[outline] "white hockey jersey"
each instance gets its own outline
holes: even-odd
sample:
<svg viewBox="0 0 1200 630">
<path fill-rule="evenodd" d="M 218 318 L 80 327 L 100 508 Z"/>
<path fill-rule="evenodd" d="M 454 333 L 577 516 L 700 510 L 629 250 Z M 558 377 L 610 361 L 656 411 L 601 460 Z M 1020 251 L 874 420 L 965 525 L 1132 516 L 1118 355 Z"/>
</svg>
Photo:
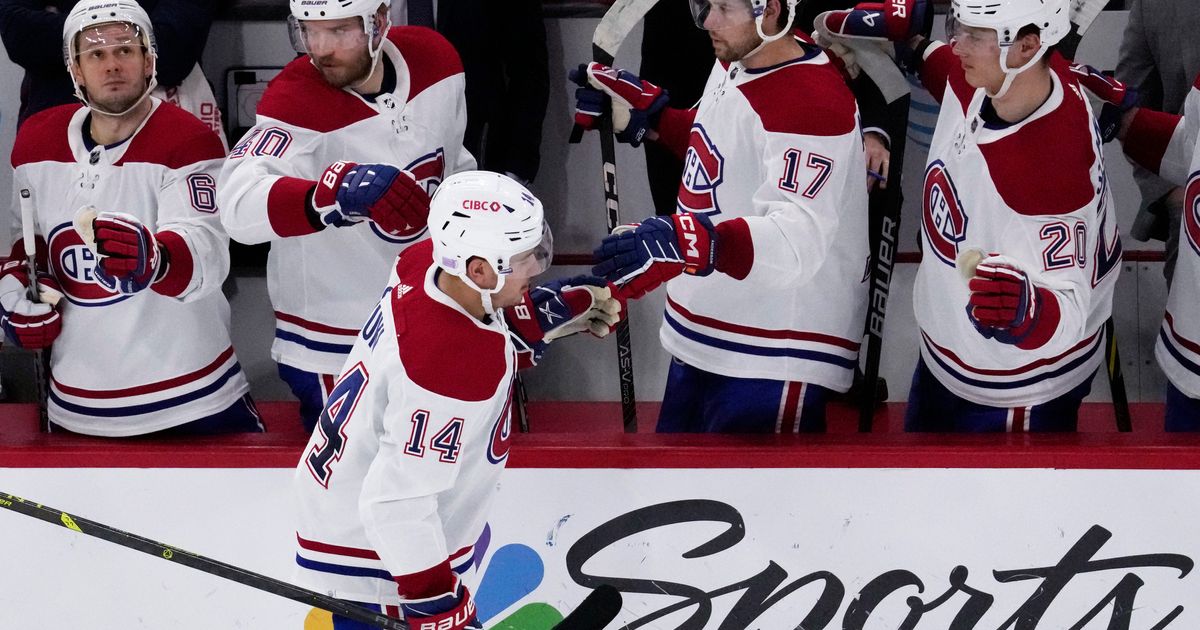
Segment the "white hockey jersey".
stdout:
<svg viewBox="0 0 1200 630">
<path fill-rule="evenodd" d="M 191 114 L 152 98 L 152 113 L 130 139 L 112 148 L 85 149 L 82 126 L 91 111 L 80 105 L 59 106 L 32 116 L 20 129 L 13 148 L 14 190 L 31 189 L 37 232 L 48 242 L 50 270 L 63 287 L 62 330 L 51 352 L 50 420 L 74 432 L 105 436 L 137 435 L 172 427 L 222 411 L 248 392 L 248 385 L 231 346 L 229 305 L 219 289 L 229 270 L 228 241 L 219 223 L 215 186 L 224 154 L 219 138 Z M 84 205 L 132 215 L 151 228 L 171 255 L 168 275 L 148 289 L 131 297 L 107 291 L 93 280 L 95 259 L 73 227 L 74 214 Z M 20 214 L 14 221 L 19 234 Z"/>
<path fill-rule="evenodd" d="M 1165 179 L 1186 189 L 1177 262 L 1164 318 L 1155 347 L 1156 358 L 1171 383 L 1190 398 L 1200 398 L 1200 151 L 1196 150 L 1200 132 L 1200 76 L 1198 76 L 1191 92 L 1186 99 L 1183 117 L 1141 110 L 1127 134 L 1126 151 L 1143 166 L 1157 172 Z"/>
<path fill-rule="evenodd" d="M 221 173 L 220 197 L 223 222 L 232 239 L 245 243 L 272 242 L 268 262 L 268 287 L 277 322 L 271 356 L 278 362 L 310 372 L 337 374 L 386 280 L 397 253 L 425 236 L 425 231 L 404 237 L 391 236 L 371 222 L 314 232 L 305 216 L 305 199 L 325 168 L 333 162 L 388 163 L 409 171 L 432 192 L 445 176 L 475 167 L 475 161 L 461 145 L 465 128 L 464 80 L 458 55 L 447 41 L 429 29 L 393 27 L 382 50 L 397 72 L 396 89 L 370 102 L 348 89 L 336 89 L 325 82 L 306 56 L 292 61 L 269 85 L 259 105 L 256 125 L 235 145 Z"/>
<path fill-rule="evenodd" d="M 295 473 L 294 486 L 298 502 L 296 583 L 340 598 L 391 605 L 399 603 L 398 586 L 415 590 L 447 571 L 464 572 L 470 567 L 508 451 L 511 385 L 515 370 L 515 351 L 500 319 L 485 323 L 471 316 L 436 287 L 431 243 L 426 240 L 401 254 L 390 284 L 358 338 Z"/>
<path fill-rule="evenodd" d="M 1052 91 L 1047 101 L 1023 121 L 1005 126 L 984 121 L 985 91 L 971 88 L 951 47 L 935 42 L 928 50 L 920 79 L 942 104 L 924 176 L 921 225 L 923 256 L 915 281 L 914 298 L 922 358 L 936 378 L 954 394 L 976 403 L 998 407 L 1023 407 L 1050 401 L 1092 377 L 1102 358 L 1103 326 L 1111 311 L 1112 294 L 1122 253 L 1111 192 L 1105 174 L 1101 145 L 1090 108 L 1064 64 L 1052 63 Z M 1021 266 L 1036 286 L 1048 290 L 1061 315 L 1054 333 L 1038 347 L 1024 348 L 983 337 L 965 313 L 970 291 L 955 263 L 959 254 L 972 249 L 1008 256 Z"/>
<path fill-rule="evenodd" d="M 680 276 L 670 281 L 661 340 L 668 353 L 698 368 L 725 376 L 809 382 L 840 391 L 849 389 L 862 336 L 867 294 L 866 275 L 868 253 L 866 167 L 856 101 L 838 72 L 819 48 L 806 46 L 804 56 L 770 68 L 747 70 L 738 63 L 715 63 L 688 134 L 684 170 L 677 201 L 677 210 L 706 214 L 717 225 L 730 220 L 744 220 L 753 241 L 753 261 L 747 276 L 739 280 L 721 272 L 702 277 Z"/>
</svg>

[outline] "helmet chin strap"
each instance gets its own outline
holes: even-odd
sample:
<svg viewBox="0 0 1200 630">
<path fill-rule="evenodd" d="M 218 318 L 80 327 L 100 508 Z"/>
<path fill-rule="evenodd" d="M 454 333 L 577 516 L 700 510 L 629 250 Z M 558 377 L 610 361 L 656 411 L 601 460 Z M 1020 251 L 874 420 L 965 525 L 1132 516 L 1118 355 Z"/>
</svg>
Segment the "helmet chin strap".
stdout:
<svg viewBox="0 0 1200 630">
<path fill-rule="evenodd" d="M 793 1 L 788 2 L 789 9 L 787 22 L 778 32 L 772 35 L 767 35 L 763 29 L 763 15 L 756 16 L 754 20 L 757 34 L 761 40 L 759 45 L 741 58 L 742 61 L 758 53 L 768 44 L 782 37 L 786 34 L 790 33 L 796 11 L 796 6 L 797 2 Z"/>
<path fill-rule="evenodd" d="M 386 15 L 382 32 L 368 33 L 368 50 L 372 61 L 370 69 L 363 79 L 353 84 L 351 88 L 356 89 L 368 82 L 378 67 L 384 42 L 387 32 L 390 28 L 390 15 Z M 364 23 L 364 31 L 366 32 L 369 27 L 373 30 L 374 17 L 375 13 L 368 16 L 362 16 Z M 379 38 L 379 45 L 374 47 L 372 43 L 377 35 Z"/>
<path fill-rule="evenodd" d="M 1039 50 L 1030 60 L 1018 68 L 1013 69 L 1007 66 L 1007 49 L 1002 48 L 1000 55 L 1000 65 L 1005 74 L 1005 78 L 999 90 L 994 94 L 987 90 L 987 95 L 993 99 L 999 99 L 1006 95 L 1018 75 L 1034 66 L 1042 59 L 1049 47 L 1043 46 Z"/>
<path fill-rule="evenodd" d="M 463 282 L 480 294 L 482 306 L 486 314 L 493 317 L 495 314 L 495 309 L 492 300 L 492 295 L 501 291 L 505 282 L 505 275 L 497 273 L 497 286 L 493 289 L 483 289 L 476 284 L 465 274 L 459 277 L 463 280 Z"/>
</svg>

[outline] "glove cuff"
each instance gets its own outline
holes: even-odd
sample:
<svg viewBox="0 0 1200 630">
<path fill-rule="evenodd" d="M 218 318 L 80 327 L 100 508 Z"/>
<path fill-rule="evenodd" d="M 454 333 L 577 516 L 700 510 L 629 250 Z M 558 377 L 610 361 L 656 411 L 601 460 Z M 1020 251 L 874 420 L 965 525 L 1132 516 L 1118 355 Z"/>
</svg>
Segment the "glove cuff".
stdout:
<svg viewBox="0 0 1200 630">
<path fill-rule="evenodd" d="M 160 276 L 152 284 L 152 289 L 159 294 L 171 297 L 178 297 L 185 293 L 191 284 L 194 268 L 194 264 L 190 249 L 185 239 L 179 234 L 168 229 L 155 235 L 157 241 L 160 248 Z"/>
<path fill-rule="evenodd" d="M 715 269 L 735 279 L 741 280 L 747 277 L 753 265 L 754 257 L 754 250 L 753 241 L 749 226 L 743 217 L 719 223 L 715 229 L 717 237 L 713 245 L 716 251 L 715 260 Z"/>
<path fill-rule="evenodd" d="M 1035 287 L 1034 291 L 1038 306 L 1033 317 L 1019 329 L 1012 331 L 1016 341 L 1015 345 L 1021 349 L 1030 350 L 1040 348 L 1049 341 L 1058 327 L 1061 317 L 1061 313 L 1058 301 L 1052 292 L 1045 288 Z"/>
</svg>

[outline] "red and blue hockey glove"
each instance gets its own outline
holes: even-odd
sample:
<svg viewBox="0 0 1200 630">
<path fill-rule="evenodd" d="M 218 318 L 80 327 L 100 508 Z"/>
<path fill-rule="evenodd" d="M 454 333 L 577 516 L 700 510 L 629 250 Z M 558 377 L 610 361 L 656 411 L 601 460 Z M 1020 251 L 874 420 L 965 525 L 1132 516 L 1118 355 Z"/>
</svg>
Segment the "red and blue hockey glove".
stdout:
<svg viewBox="0 0 1200 630">
<path fill-rule="evenodd" d="M 717 269 L 718 233 L 707 216 L 699 214 L 680 213 L 669 217 L 660 216 L 649 218 L 638 224 L 618 226 L 611 235 L 605 238 L 594 253 L 597 262 L 592 273 L 621 285 L 624 296 L 635 300 L 682 273 L 704 277 Z"/>
<path fill-rule="evenodd" d="M 652 83 L 642 80 L 628 71 L 610 68 L 595 62 L 583 64 L 569 72 L 569 79 L 579 86 L 575 93 L 576 101 L 575 124 L 584 129 L 596 129 L 599 125 L 599 119 L 607 102 L 611 104 L 615 136 L 618 141 L 638 147 L 648 131 L 656 128 L 662 111 L 667 105 L 669 99 L 667 91 Z"/>
<path fill-rule="evenodd" d="M 137 218 L 126 213 L 104 212 L 96 215 L 91 222 L 91 243 L 85 235 L 84 241 L 96 252 L 97 260 L 94 275 L 96 283 L 108 290 L 126 295 L 136 294 L 146 289 L 162 276 L 166 269 L 166 257 L 153 232 Z"/>
<path fill-rule="evenodd" d="M 47 274 L 38 273 L 38 283 L 42 293 L 42 302 L 32 301 L 29 297 L 29 278 L 26 261 L 17 257 L 4 262 L 0 269 L 0 324 L 8 338 L 19 347 L 34 350 L 48 348 L 61 332 L 61 315 L 56 306 L 57 298 L 49 299 L 48 295 L 51 290 L 61 296 L 61 289 L 56 280 Z"/>
<path fill-rule="evenodd" d="M 1101 137 L 1104 142 L 1108 142 L 1118 137 L 1125 114 L 1139 105 L 1140 97 L 1138 91 L 1093 67 L 1085 64 L 1072 64 L 1070 68 L 1080 86 L 1099 100 L 1102 104 L 1098 117 Z"/>
<path fill-rule="evenodd" d="M 817 17 L 817 22 L 832 35 L 849 38 L 880 40 L 886 40 L 898 43 L 906 43 L 913 37 L 919 35 L 929 36 L 932 25 L 933 11 L 927 0 L 885 0 L 881 2 L 858 3 L 853 9 L 824 12 Z"/>
<path fill-rule="evenodd" d="M 1027 274 L 1003 256 L 992 255 L 980 262 L 968 284 L 970 292 L 966 311 L 973 325 L 985 337 L 1026 349 L 1037 348 L 1047 342 L 1059 323 L 1060 316 L 1057 299 L 1046 289 L 1035 286 Z"/>
<path fill-rule="evenodd" d="M 412 236 L 426 227 L 428 217 L 430 197 L 424 188 L 408 173 L 388 164 L 362 164 L 340 161 L 325 168 L 312 194 L 312 206 L 324 224 L 342 227 L 370 219 L 386 232 L 395 236 Z"/>
<path fill-rule="evenodd" d="M 400 608 L 411 630 L 482 630 L 483 626 L 477 619 L 476 606 L 468 589 L 456 578 L 456 586 L 452 592 L 430 598 L 402 601 Z"/>
<path fill-rule="evenodd" d="M 606 337 L 625 316 L 625 303 L 614 286 L 599 277 L 582 275 L 554 281 L 532 288 L 525 294 L 522 303 L 505 309 L 505 317 L 517 349 L 533 353 L 534 363 L 539 360 L 547 344 L 557 339 L 585 331 L 599 338 Z"/>
</svg>

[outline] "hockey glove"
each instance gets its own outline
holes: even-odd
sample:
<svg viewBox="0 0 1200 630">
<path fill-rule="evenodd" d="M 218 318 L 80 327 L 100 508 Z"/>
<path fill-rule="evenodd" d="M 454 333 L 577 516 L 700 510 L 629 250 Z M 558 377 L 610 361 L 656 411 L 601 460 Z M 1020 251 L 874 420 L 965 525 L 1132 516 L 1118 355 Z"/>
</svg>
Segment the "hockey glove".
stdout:
<svg viewBox="0 0 1200 630">
<path fill-rule="evenodd" d="M 83 228 L 81 235 L 85 243 L 96 253 L 97 259 L 94 275 L 97 284 L 110 291 L 126 295 L 139 293 L 161 278 L 166 269 L 164 250 L 160 245 L 151 230 L 135 217 L 124 213 L 106 212 L 96 214 L 93 219 L 83 211 L 77 225 Z"/>
<path fill-rule="evenodd" d="M 592 273 L 621 285 L 624 296 L 633 299 L 639 298 L 669 280 L 683 273 L 700 276 L 710 275 L 716 268 L 718 235 L 709 218 L 702 214 L 682 213 L 666 217 L 660 216 L 647 219 L 639 224 L 618 226 L 593 253 L 597 261 Z"/>
<path fill-rule="evenodd" d="M 439 596 L 423 599 L 402 601 L 400 608 L 411 630 L 482 630 L 483 626 L 477 619 L 476 606 L 468 589 L 456 578 L 456 586 L 453 591 Z"/>
<path fill-rule="evenodd" d="M 595 62 L 578 66 L 569 72 L 569 79 L 579 86 L 575 93 L 576 101 L 575 124 L 584 129 L 594 129 L 599 127 L 599 120 L 606 102 L 610 102 L 616 140 L 638 147 L 648 131 L 657 128 L 659 118 L 669 99 L 667 91 L 654 84 L 640 79 L 628 71 L 610 68 Z"/>
<path fill-rule="evenodd" d="M 970 292 L 966 312 L 978 332 L 986 338 L 1028 349 L 1039 347 L 1049 340 L 1059 321 L 1058 301 L 1048 289 L 1036 287 L 1025 272 L 1003 256 L 992 255 L 983 259 L 975 269 L 975 275 L 967 282 Z"/>
<path fill-rule="evenodd" d="M 861 39 L 884 40 L 905 44 L 914 36 L 921 35 L 928 37 L 932 29 L 933 11 L 927 0 L 885 0 L 877 3 L 860 3 L 850 10 L 826 11 L 816 18 L 819 28 L 834 36 Z"/>
<path fill-rule="evenodd" d="M 371 219 L 384 231 L 394 236 L 411 236 L 423 230 L 427 223 L 430 199 L 428 194 L 412 175 L 393 166 L 385 164 L 361 164 L 339 161 L 327 167 L 318 181 L 312 195 L 312 206 L 324 224 L 342 227 L 358 223 L 365 219 Z"/>
<path fill-rule="evenodd" d="M 1090 66 L 1083 64 L 1072 64 L 1070 68 L 1080 86 L 1102 103 L 1098 117 L 1101 137 L 1104 142 L 1108 142 L 1118 137 L 1125 114 L 1137 106 L 1140 100 L 1138 91 Z"/>
<path fill-rule="evenodd" d="M 10 259 L 0 266 L 0 323 L 9 339 L 19 347 L 34 350 L 48 348 L 61 332 L 61 314 L 56 307 L 57 297 L 61 296 L 61 288 L 53 277 L 39 273 L 38 280 L 43 302 L 32 301 L 29 297 L 29 277 L 26 262 L 20 259 Z"/>
<path fill-rule="evenodd" d="M 555 281 L 530 289 L 525 295 L 521 304 L 505 309 L 505 319 L 509 323 L 514 342 L 520 350 L 532 352 L 535 362 L 539 360 L 547 344 L 557 339 L 585 331 L 599 338 L 606 337 L 625 316 L 625 304 L 615 287 L 600 278 L 582 275 Z"/>
</svg>

